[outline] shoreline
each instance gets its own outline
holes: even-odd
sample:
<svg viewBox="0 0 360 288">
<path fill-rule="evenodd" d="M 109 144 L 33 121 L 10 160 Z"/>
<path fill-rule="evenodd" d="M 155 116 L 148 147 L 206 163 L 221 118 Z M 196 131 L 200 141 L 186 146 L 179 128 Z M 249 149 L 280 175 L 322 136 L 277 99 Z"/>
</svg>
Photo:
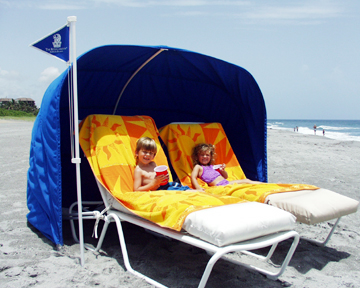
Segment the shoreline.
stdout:
<svg viewBox="0 0 360 288">
<path fill-rule="evenodd" d="M 269 136 L 269 133 L 282 133 L 292 135 L 298 135 L 298 137 L 304 136 L 305 137 L 312 137 L 315 139 L 320 139 L 334 141 L 348 143 L 346 142 L 354 143 L 358 143 L 360 146 L 360 141 L 352 140 L 336 139 L 328 137 L 325 133 L 325 135 L 320 134 L 322 135 L 316 134 L 317 135 L 297 132 L 293 132 L 292 130 L 281 129 L 267 128 L 267 132 Z"/>
<path fill-rule="evenodd" d="M 63 220 L 64 246 L 59 250 L 45 237 L 27 222 L 26 185 L 32 122 L 0 119 L 0 142 L 3 148 L 0 154 L 0 205 L 2 212 L 0 216 L 0 287 L 12 287 L 153 287 L 153 286 L 127 272 L 123 262 L 115 225 L 110 224 L 101 253 L 96 254 L 85 249 L 85 267 L 79 265 L 79 245 L 74 242 L 71 235 L 69 221 Z M 206 287 L 312 287 L 317 288 L 340 287 L 360 287 L 360 272 L 358 268 L 360 256 L 360 219 L 358 212 L 342 218 L 337 229 L 326 247 L 318 247 L 304 240 L 301 240 L 289 265 L 284 274 L 275 282 L 261 275 L 224 261 L 219 261 L 214 267 Z M 296 183 L 310 184 L 325 188 L 360 201 L 360 179 L 358 174 L 360 162 L 360 143 L 355 141 L 342 141 L 272 129 L 268 129 L 267 149 L 269 182 Z M 131 263 L 133 268 L 170 287 L 192 287 L 197 286 L 209 256 L 202 250 L 179 242 L 156 237 L 133 225 L 123 223 Z M 304 236 L 315 238 L 323 237 L 334 221 L 330 221 L 311 226 L 298 224 L 295 230 Z M 94 221 L 84 220 L 85 242 L 96 246 L 97 240 L 91 237 Z M 273 265 L 278 264 L 289 243 L 280 243 L 272 261 Z"/>
<path fill-rule="evenodd" d="M 290 131 L 296 133 L 309 135 L 324 136 L 328 138 L 343 141 L 356 141 L 360 142 L 360 120 L 317 120 L 319 121 L 304 119 L 300 120 L 284 119 L 280 120 L 268 119 L 267 122 L 267 128 L 269 129 Z M 314 125 L 318 126 L 314 131 Z M 325 135 L 323 134 L 325 131 Z"/>
</svg>

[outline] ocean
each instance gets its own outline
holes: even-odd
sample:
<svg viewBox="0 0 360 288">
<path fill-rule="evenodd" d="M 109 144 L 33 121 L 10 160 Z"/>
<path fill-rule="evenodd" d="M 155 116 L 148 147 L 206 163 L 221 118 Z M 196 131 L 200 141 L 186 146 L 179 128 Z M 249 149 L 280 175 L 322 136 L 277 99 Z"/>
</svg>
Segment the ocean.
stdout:
<svg viewBox="0 0 360 288">
<path fill-rule="evenodd" d="M 267 125 L 268 129 L 278 129 L 290 131 L 294 132 L 294 128 L 298 127 L 298 129 L 295 129 L 295 133 L 314 135 L 314 125 L 317 126 L 315 135 L 321 137 L 326 137 L 337 140 L 346 141 L 360 141 L 360 120 L 301 120 L 267 119 Z M 323 130 L 325 130 L 325 135 L 323 135 Z"/>
</svg>

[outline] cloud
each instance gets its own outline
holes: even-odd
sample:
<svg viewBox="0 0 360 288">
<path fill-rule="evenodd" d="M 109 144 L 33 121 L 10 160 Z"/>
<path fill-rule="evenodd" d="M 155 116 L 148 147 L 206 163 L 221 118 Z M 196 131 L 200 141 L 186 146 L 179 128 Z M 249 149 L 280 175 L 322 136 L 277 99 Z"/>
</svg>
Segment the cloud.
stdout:
<svg viewBox="0 0 360 288">
<path fill-rule="evenodd" d="M 41 3 L 41 9 L 90 9 L 106 5 L 138 8 L 153 7 L 177 7 L 183 9 L 187 9 L 186 11 L 182 10 L 175 12 L 177 15 L 188 16 L 211 15 L 227 17 L 232 17 L 244 20 L 248 24 L 289 24 L 318 24 L 323 22 L 327 19 L 342 16 L 342 11 L 334 1 L 328 0 L 289 1 L 277 1 L 275 5 L 268 4 L 268 1 L 260 1 L 202 0 L 105 0 L 90 0 L 62 1 L 60 5 L 57 1 L 50 1 L 39 0 Z M 191 11 L 192 8 L 202 9 L 199 11 Z"/>
<path fill-rule="evenodd" d="M 18 0 L 16 1 L 0 0 L 0 5 L 5 5 L 9 7 L 23 8 L 24 7 L 31 8 L 29 7 L 47 10 L 68 10 L 73 9 L 77 10 L 82 9 L 89 9 L 105 5 L 113 5 L 129 7 L 146 7 L 165 6 L 188 7 L 211 6 L 232 6 L 247 5 L 250 1 L 245 1 L 237 0 L 239 1 L 223 0 L 225 1 L 217 0 L 65 0 L 61 1 L 55 0 Z"/>
<path fill-rule="evenodd" d="M 17 71 L 11 71 L 5 70 L 0 67 L 0 98 L 16 98 L 20 97 L 21 93 L 18 92 L 22 90 L 22 89 L 21 85 L 22 81 L 20 73 Z"/>
<path fill-rule="evenodd" d="M 50 83 L 52 81 L 60 75 L 59 69 L 54 67 L 49 67 L 47 68 L 41 72 L 41 75 L 39 79 L 40 82 Z"/>
<path fill-rule="evenodd" d="M 36 101 L 36 105 L 39 106 L 41 102 L 42 96 L 47 87 L 54 79 L 60 75 L 59 69 L 54 67 L 48 67 L 42 71 L 37 83 L 34 79 L 26 77 L 17 71 L 11 71 L 5 70 L 0 67 L 0 98 L 31 98 Z"/>
<path fill-rule="evenodd" d="M 232 17 L 241 19 L 250 24 L 268 23 L 277 24 L 291 23 L 294 24 L 315 24 L 320 23 L 327 19 L 342 16 L 343 11 L 340 7 L 338 2 L 330 0 L 284 1 L 275 1 L 276 5 L 272 5 L 267 1 L 256 1 L 240 0 L 236 1 L 226 0 L 223 1 L 219 0 L 65 0 L 61 1 L 55 0 L 20 0 L 14 1 L 0 0 L 0 6 L 23 8 L 32 8 L 46 10 L 65 10 L 96 9 L 103 6 L 117 6 L 138 8 L 153 7 L 172 7 L 187 8 L 189 11 L 177 11 L 179 15 L 190 16 L 188 15 L 199 16 L 199 11 L 190 11 L 191 8 L 202 8 L 201 12 L 205 15 L 219 15 L 219 13 L 225 17 Z"/>
<path fill-rule="evenodd" d="M 304 72 L 310 71 L 309 70 L 309 66 L 307 64 L 303 64 L 301 67 L 301 71 Z"/>
<path fill-rule="evenodd" d="M 8 8 L 19 8 L 17 9 L 31 8 L 45 10 L 76 10 L 88 8 L 88 4 L 95 2 L 92 0 L 74 0 L 60 1 L 62 2 L 51 0 L 18 0 L 14 1 L 4 0 L 0 0 L 0 7 L 5 6 Z"/>
<path fill-rule="evenodd" d="M 88 8 L 85 6 L 87 5 L 80 4 L 82 3 L 76 4 L 72 2 L 68 3 L 59 3 L 49 2 L 51 3 L 46 2 L 46 3 L 39 5 L 38 8 L 44 10 L 80 10 Z"/>
<path fill-rule="evenodd" d="M 294 4 L 278 6 L 273 6 L 265 5 L 256 7 L 240 15 L 246 19 L 258 22 L 262 22 L 283 23 L 285 22 L 290 23 L 306 24 L 311 23 L 319 23 L 325 19 L 327 19 L 341 16 L 342 12 L 340 8 L 328 1 L 323 1 L 317 2 L 311 1 L 313 2 L 307 2 L 295 5 Z"/>
<path fill-rule="evenodd" d="M 5 80 L 5 79 L 8 80 L 14 80 L 18 79 L 19 75 L 19 72 L 15 71 L 10 71 L 1 69 L 1 66 L 0 69 L 0 79 Z"/>
<path fill-rule="evenodd" d="M 100 4 L 104 3 L 109 4 L 114 4 L 120 6 L 144 7 L 155 6 L 177 6 L 190 7 L 209 6 L 218 5 L 216 6 L 238 5 L 242 5 L 250 2 L 248 1 L 237 1 L 205 0 L 93 0 L 94 3 Z"/>
</svg>

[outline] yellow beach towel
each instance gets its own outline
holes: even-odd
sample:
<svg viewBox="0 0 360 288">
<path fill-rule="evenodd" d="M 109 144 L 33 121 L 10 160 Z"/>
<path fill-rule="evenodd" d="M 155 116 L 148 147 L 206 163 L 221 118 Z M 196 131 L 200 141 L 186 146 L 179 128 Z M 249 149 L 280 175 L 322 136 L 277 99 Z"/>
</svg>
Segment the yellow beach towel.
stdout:
<svg viewBox="0 0 360 288">
<path fill-rule="evenodd" d="M 133 192 L 133 177 L 136 164 L 135 159 L 135 150 L 137 140 L 142 137 L 149 137 L 155 140 L 158 150 L 154 161 L 159 165 L 168 165 L 167 159 L 158 140 L 158 131 L 152 118 L 145 116 L 90 115 L 83 121 L 79 135 L 80 143 L 95 176 L 102 185 L 128 210 L 141 217 L 156 223 L 161 226 L 180 231 L 186 216 L 191 212 L 207 208 L 228 204 L 243 202 L 240 198 L 223 195 L 214 195 L 201 192 L 189 191 L 167 191 Z M 170 174 L 170 182 L 173 179 Z"/>
<path fill-rule="evenodd" d="M 225 163 L 228 176 L 228 181 L 245 179 L 246 177 L 234 153 L 223 128 L 220 123 L 190 124 L 182 123 L 176 124 L 167 125 L 160 129 L 160 136 L 167 147 L 171 163 L 182 184 L 192 187 L 191 180 L 191 173 L 193 168 L 193 164 L 191 156 L 195 145 L 201 143 L 209 143 L 215 145 L 217 156 L 216 163 L 219 164 Z M 236 184 L 223 186 L 209 187 L 203 180 L 198 179 L 199 184 L 204 188 L 207 193 L 232 196 L 251 201 L 264 202 L 267 196 L 271 194 L 284 192 L 304 190 L 314 190 L 319 187 L 303 184 L 274 184 L 270 183 L 258 184 Z"/>
<path fill-rule="evenodd" d="M 229 176 L 228 180 L 244 179 L 246 178 L 234 153 L 223 129 L 220 123 L 211 123 L 209 124 L 170 124 L 160 129 L 160 136 L 167 147 L 171 163 L 180 181 L 185 185 L 192 187 L 190 174 L 193 168 L 192 156 L 192 151 L 196 144 L 203 143 L 210 143 L 216 146 L 217 156 L 216 162 L 219 164 L 226 163 L 226 170 Z M 200 186 L 207 187 L 206 183 L 199 180 Z"/>
</svg>

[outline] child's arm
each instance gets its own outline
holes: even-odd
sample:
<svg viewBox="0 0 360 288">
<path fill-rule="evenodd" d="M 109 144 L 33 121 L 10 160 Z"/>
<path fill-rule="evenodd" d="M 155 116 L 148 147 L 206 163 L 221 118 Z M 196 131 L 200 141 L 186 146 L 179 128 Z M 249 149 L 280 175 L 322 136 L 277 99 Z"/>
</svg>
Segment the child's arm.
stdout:
<svg viewBox="0 0 360 288">
<path fill-rule="evenodd" d="M 199 184 L 197 180 L 198 177 L 200 173 L 201 167 L 200 165 L 195 165 L 195 166 L 191 174 L 191 182 L 193 186 L 194 186 L 196 190 L 204 190 Z"/>
<path fill-rule="evenodd" d="M 228 178 L 228 174 L 225 169 L 226 165 L 225 164 L 221 164 L 223 165 L 218 169 L 220 170 L 220 174 L 226 179 Z"/>
<path fill-rule="evenodd" d="M 141 169 L 139 169 L 135 168 L 134 177 L 134 191 L 153 191 L 159 188 L 160 187 L 160 183 L 164 180 L 164 176 L 166 177 L 166 175 L 161 175 L 163 177 L 155 177 L 151 182 L 147 184 L 142 186 L 142 173 Z"/>
</svg>

